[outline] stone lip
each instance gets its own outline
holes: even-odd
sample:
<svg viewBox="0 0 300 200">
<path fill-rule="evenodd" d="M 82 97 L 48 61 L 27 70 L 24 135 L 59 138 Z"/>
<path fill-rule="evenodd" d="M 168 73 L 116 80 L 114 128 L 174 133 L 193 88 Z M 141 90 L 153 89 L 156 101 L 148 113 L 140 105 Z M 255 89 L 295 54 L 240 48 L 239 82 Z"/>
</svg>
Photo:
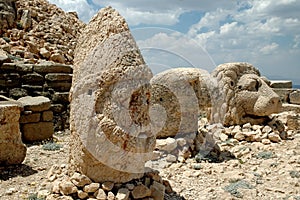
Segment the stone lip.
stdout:
<svg viewBox="0 0 300 200">
<path fill-rule="evenodd" d="M 41 96 L 37 97 L 25 96 L 27 97 L 23 97 L 19 99 L 18 98 L 18 103 L 19 102 L 24 106 L 24 110 L 32 111 L 35 112 L 39 112 L 49 110 L 51 106 L 51 102 L 49 98 Z"/>
</svg>

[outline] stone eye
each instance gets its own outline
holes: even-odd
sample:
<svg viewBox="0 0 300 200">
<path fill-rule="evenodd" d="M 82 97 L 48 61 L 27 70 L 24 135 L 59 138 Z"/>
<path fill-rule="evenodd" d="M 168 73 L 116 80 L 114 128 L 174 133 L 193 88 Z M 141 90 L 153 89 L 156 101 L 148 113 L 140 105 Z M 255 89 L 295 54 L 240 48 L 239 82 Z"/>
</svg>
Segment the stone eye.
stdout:
<svg viewBox="0 0 300 200">
<path fill-rule="evenodd" d="M 258 80 L 253 79 L 249 85 L 248 84 L 247 90 L 250 91 L 258 91 L 261 85 L 261 82 Z"/>
</svg>

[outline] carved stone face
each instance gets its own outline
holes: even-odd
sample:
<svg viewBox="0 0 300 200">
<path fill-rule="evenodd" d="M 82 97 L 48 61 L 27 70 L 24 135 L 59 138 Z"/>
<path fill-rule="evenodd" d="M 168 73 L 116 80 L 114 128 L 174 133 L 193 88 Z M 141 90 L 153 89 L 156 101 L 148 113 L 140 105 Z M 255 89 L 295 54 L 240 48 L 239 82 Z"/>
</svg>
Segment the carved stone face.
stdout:
<svg viewBox="0 0 300 200">
<path fill-rule="evenodd" d="M 261 78 L 255 74 L 244 74 L 238 81 L 235 90 L 236 94 L 235 96 L 236 110 L 240 119 L 242 123 L 245 121 L 249 121 L 249 117 L 250 118 L 259 122 L 269 115 L 273 113 L 279 112 L 281 105 L 280 99 L 278 95 L 264 82 L 262 78 Z"/>
</svg>

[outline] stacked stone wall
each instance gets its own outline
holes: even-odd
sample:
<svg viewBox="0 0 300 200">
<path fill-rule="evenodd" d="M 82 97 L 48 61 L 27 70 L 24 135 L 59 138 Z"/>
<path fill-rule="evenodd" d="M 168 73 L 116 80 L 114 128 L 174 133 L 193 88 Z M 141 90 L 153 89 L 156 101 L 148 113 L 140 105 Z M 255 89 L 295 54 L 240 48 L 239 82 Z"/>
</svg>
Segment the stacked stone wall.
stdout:
<svg viewBox="0 0 300 200">
<path fill-rule="evenodd" d="M 51 100 L 51 106 L 50 110 L 52 111 L 54 116 L 53 118 L 54 126 L 56 131 L 63 130 L 69 127 L 69 101 L 68 97 L 70 88 L 72 83 L 72 76 L 73 70 L 72 66 L 57 63 L 49 62 L 42 63 L 36 64 L 12 63 L 6 63 L 0 64 L 0 94 L 5 96 L 16 100 L 23 97 L 28 96 L 36 97 L 37 96 L 45 96 Z"/>
</svg>

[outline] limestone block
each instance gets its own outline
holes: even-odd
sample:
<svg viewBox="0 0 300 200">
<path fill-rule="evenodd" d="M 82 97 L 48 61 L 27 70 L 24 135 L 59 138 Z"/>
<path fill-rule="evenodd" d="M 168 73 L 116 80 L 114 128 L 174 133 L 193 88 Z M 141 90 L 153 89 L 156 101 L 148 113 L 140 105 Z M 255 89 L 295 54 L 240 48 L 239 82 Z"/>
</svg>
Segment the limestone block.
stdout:
<svg viewBox="0 0 300 200">
<path fill-rule="evenodd" d="M 47 122 L 51 122 L 53 119 L 53 112 L 51 111 L 44 111 L 42 114 L 42 121 Z"/>
<path fill-rule="evenodd" d="M 22 143 L 20 130 L 19 125 L 19 121 L 21 109 L 21 105 L 14 102 L 6 101 L 0 101 L 0 165 L 4 165 L 21 164 L 25 158 L 26 154 L 26 146 Z"/>
<path fill-rule="evenodd" d="M 21 115 L 20 119 L 20 123 L 22 124 L 27 123 L 32 123 L 39 122 L 41 118 L 41 114 L 39 113 L 31 113 L 33 114 L 25 115 L 26 114 Z"/>
<path fill-rule="evenodd" d="M 45 87 L 52 88 L 57 91 L 63 91 L 65 92 L 70 90 L 72 83 L 70 82 L 47 82 L 47 86 Z"/>
<path fill-rule="evenodd" d="M 44 81 L 44 77 L 41 75 L 37 73 L 30 73 L 32 74 L 27 74 L 23 76 L 22 77 L 22 82 L 23 84 L 38 85 L 43 85 Z"/>
<path fill-rule="evenodd" d="M 291 93 L 290 93 L 289 97 L 290 101 L 290 103 L 295 104 L 299 104 L 300 106 L 300 90 L 297 90 L 295 91 Z"/>
<path fill-rule="evenodd" d="M 73 70 L 72 66 L 68 65 L 61 64 L 57 63 L 49 62 L 45 62 L 43 63 L 39 63 L 41 64 L 34 65 L 34 71 L 36 71 L 38 73 L 72 73 L 73 71 Z"/>
<path fill-rule="evenodd" d="M 145 162 L 151 158 L 155 143 L 155 138 L 151 131 L 150 120 L 148 114 L 149 107 L 150 89 L 149 82 L 152 77 L 152 73 L 145 63 L 124 19 L 119 13 L 110 7 L 108 7 L 100 10 L 85 28 L 79 38 L 77 47 L 75 51 L 74 70 L 72 86 L 70 94 L 71 105 L 70 116 L 70 127 L 71 131 L 70 146 L 70 171 L 78 171 L 87 176 L 96 182 L 126 182 L 143 176 L 144 172 Z"/>
<path fill-rule="evenodd" d="M 30 123 L 22 125 L 21 129 L 22 135 L 23 140 L 27 142 L 31 142 L 44 140 L 52 137 L 54 133 L 54 127 L 52 122 L 39 122 L 37 123 Z"/>
<path fill-rule="evenodd" d="M 275 88 L 273 89 L 276 94 L 278 94 L 282 103 L 289 103 L 289 97 L 290 93 L 291 93 L 296 90 L 292 89 L 278 88 Z"/>
<path fill-rule="evenodd" d="M 52 98 L 52 101 L 56 103 L 56 102 L 60 103 L 64 103 L 68 104 L 69 102 L 69 92 L 55 92 Z"/>
<path fill-rule="evenodd" d="M 17 72 L 28 73 L 34 72 L 33 71 L 33 65 L 31 64 L 15 64 L 15 68 Z"/>
<path fill-rule="evenodd" d="M 45 77 L 46 80 L 49 81 L 53 82 L 56 81 L 61 82 L 59 81 L 64 81 L 71 82 L 72 80 L 72 76 L 71 74 L 61 73 L 50 73 L 52 74 L 47 74 Z"/>
<path fill-rule="evenodd" d="M 49 98 L 41 96 L 36 97 L 26 96 L 28 97 L 23 97 L 19 99 L 18 98 L 18 103 L 19 102 L 23 105 L 24 109 L 24 110 L 36 112 L 40 112 L 49 110 L 51 106 L 51 102 Z"/>
<path fill-rule="evenodd" d="M 271 85 L 269 85 L 273 88 L 292 88 L 292 81 L 286 80 L 272 80 L 271 83 Z"/>
</svg>

